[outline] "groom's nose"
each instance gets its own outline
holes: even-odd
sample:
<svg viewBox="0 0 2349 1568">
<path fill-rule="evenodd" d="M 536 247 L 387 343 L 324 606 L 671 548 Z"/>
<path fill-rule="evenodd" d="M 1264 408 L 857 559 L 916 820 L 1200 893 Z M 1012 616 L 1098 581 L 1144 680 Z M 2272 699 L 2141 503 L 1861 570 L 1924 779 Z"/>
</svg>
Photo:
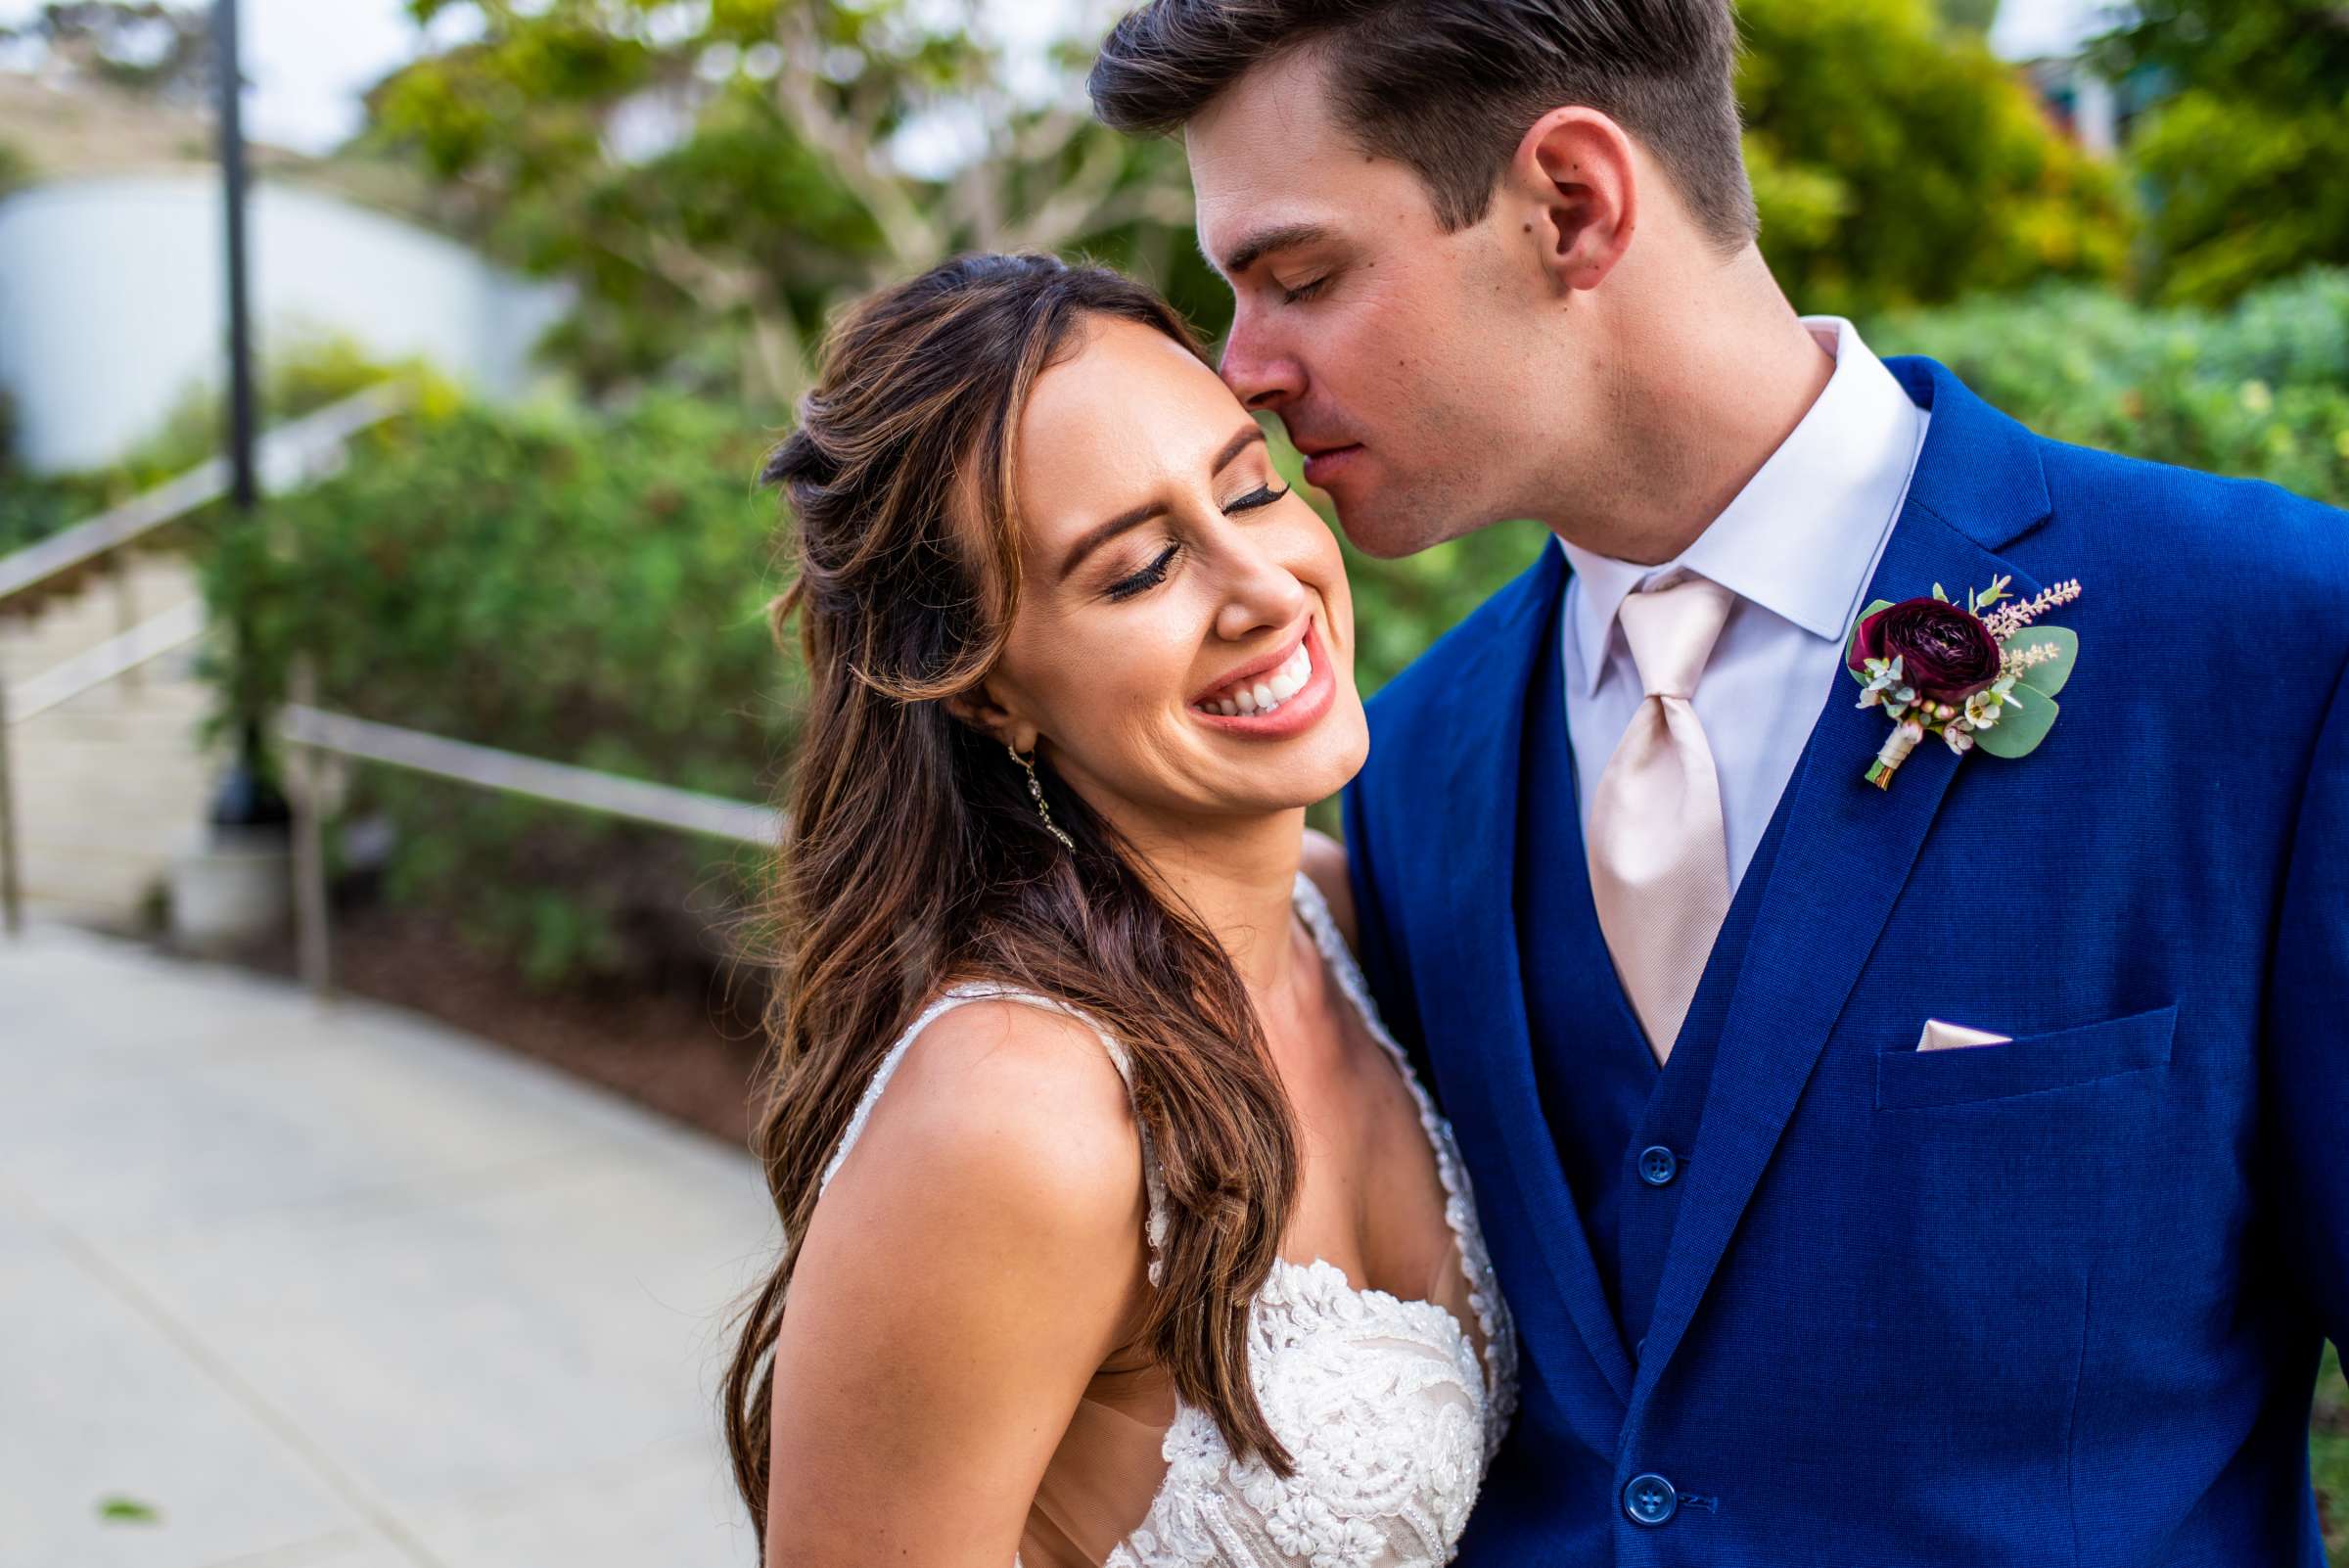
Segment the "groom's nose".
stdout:
<svg viewBox="0 0 2349 1568">
<path fill-rule="evenodd" d="M 1234 319 L 1222 352 L 1220 368 L 1221 377 L 1248 409 L 1276 412 L 1303 395 L 1306 380 L 1301 362 L 1282 346 L 1270 344 L 1245 308 Z"/>
</svg>

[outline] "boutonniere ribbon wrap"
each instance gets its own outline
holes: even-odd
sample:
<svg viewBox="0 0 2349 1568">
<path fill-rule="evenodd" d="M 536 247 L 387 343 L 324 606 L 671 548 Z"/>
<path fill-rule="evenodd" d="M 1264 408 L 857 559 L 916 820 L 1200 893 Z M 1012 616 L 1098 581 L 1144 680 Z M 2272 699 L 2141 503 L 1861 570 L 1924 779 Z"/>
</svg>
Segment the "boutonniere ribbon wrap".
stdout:
<svg viewBox="0 0 2349 1568">
<path fill-rule="evenodd" d="M 2077 580 L 2059 583 L 2027 600 L 2012 600 L 2006 590 L 2011 578 L 2001 576 L 1958 607 L 1937 583 L 1931 596 L 1899 602 L 1875 601 L 1863 612 L 1850 640 L 1846 667 L 1862 687 L 1860 708 L 1881 708 L 1895 727 L 1865 774 L 1866 781 L 1888 790 L 1894 774 L 1928 732 L 1939 736 L 1959 757 L 1976 749 L 2007 760 L 2025 756 L 2044 740 L 2059 713 L 2054 697 L 2068 679 L 2078 655 L 2079 637 L 2066 628 L 2036 626 L 2036 618 L 2080 596 Z"/>
</svg>

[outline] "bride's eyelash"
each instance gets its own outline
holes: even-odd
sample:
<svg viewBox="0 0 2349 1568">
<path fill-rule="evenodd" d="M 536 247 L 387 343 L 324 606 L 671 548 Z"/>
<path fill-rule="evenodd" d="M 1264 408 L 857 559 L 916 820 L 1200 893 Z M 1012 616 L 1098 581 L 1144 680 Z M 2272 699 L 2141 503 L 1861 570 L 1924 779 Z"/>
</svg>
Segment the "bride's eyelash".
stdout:
<svg viewBox="0 0 2349 1568">
<path fill-rule="evenodd" d="M 1287 495 L 1291 488 L 1285 484 L 1276 489 L 1268 485 L 1260 485 L 1257 489 L 1239 497 L 1224 507 L 1225 514 L 1252 510 L 1270 504 Z"/>
<path fill-rule="evenodd" d="M 1113 584 L 1107 592 L 1111 601 L 1124 601 L 1146 591 L 1164 581 L 1180 547 L 1171 542 L 1151 563 L 1132 575 Z"/>
<path fill-rule="evenodd" d="M 1122 602 L 1147 591 L 1165 580 L 1180 548 L 1179 543 L 1169 543 L 1154 560 L 1142 569 L 1111 585 L 1107 592 L 1112 602 Z M 1264 484 L 1234 499 L 1222 508 L 1227 515 L 1254 510 L 1277 501 L 1290 493 L 1290 486 L 1284 484 L 1277 488 Z"/>
</svg>

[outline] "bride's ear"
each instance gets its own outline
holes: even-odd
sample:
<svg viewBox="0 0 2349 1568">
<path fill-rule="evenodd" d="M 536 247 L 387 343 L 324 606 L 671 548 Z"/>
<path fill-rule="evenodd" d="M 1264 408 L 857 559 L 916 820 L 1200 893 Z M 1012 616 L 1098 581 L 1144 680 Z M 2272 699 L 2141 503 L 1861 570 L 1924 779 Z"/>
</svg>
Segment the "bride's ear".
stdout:
<svg viewBox="0 0 2349 1568">
<path fill-rule="evenodd" d="M 1034 752 L 1038 731 L 1033 723 L 1024 722 L 996 698 L 984 681 L 980 686 L 944 699 L 944 706 L 950 716 L 993 740 L 1011 746 L 1024 755 Z"/>
<path fill-rule="evenodd" d="M 1558 293 L 1597 288 L 1628 250 L 1639 215 L 1639 162 L 1629 135 L 1609 116 L 1588 108 L 1558 108 L 1543 115 L 1528 130 L 1508 170 L 1506 198 L 1519 208 L 1520 226 L 1536 243 L 1538 261 Z"/>
</svg>

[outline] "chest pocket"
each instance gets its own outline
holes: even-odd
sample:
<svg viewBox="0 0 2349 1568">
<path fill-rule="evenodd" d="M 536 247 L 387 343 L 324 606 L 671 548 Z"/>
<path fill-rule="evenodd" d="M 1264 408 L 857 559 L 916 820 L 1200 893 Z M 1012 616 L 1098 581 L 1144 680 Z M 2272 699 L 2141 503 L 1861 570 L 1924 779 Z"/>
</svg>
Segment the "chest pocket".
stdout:
<svg viewBox="0 0 2349 1568">
<path fill-rule="evenodd" d="M 1883 1050 L 1876 1058 L 1874 1105 L 1878 1111 L 1920 1110 L 2048 1092 L 2167 1065 L 2172 1053 L 2177 1008 L 2173 1005 L 2061 1031 L 2018 1038 L 2007 1043 L 1925 1051 L 1908 1047 Z"/>
</svg>

